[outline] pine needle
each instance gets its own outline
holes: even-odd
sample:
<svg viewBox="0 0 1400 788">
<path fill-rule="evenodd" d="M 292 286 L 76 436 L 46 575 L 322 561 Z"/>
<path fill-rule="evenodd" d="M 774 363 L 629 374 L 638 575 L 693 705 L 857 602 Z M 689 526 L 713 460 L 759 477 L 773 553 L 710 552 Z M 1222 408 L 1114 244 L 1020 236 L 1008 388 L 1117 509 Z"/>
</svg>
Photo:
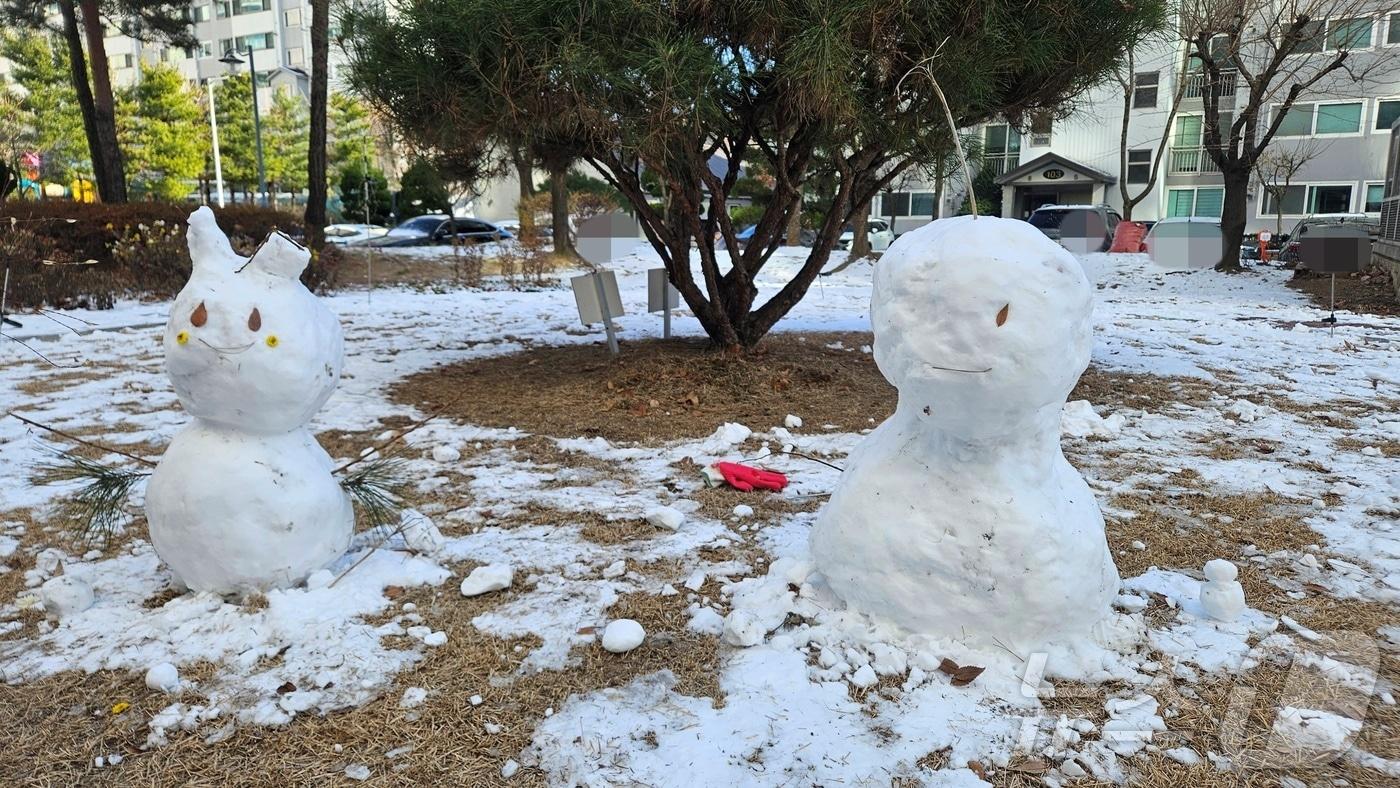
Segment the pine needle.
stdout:
<svg viewBox="0 0 1400 788">
<path fill-rule="evenodd" d="M 133 489 L 150 473 L 119 468 L 67 451 L 57 450 L 55 460 L 37 467 L 39 483 L 50 484 L 79 481 L 86 482 L 75 493 L 60 504 L 59 511 L 65 520 L 77 522 L 77 537 L 84 543 L 103 545 L 114 535 L 120 532 L 129 518 L 126 507 Z"/>
<path fill-rule="evenodd" d="M 340 478 L 340 485 L 357 503 L 371 529 L 380 529 L 397 523 L 402 508 L 398 493 L 405 484 L 403 461 L 398 458 L 380 458 L 366 462 Z"/>
</svg>

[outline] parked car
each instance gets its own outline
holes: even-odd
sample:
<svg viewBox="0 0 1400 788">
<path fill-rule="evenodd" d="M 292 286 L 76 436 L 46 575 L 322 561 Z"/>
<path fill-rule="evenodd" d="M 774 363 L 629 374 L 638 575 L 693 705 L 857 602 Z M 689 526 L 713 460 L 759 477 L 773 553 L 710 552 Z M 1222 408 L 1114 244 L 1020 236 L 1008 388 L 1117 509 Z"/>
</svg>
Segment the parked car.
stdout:
<svg viewBox="0 0 1400 788">
<path fill-rule="evenodd" d="M 1258 239 L 1258 232 L 1245 235 L 1240 247 L 1240 260 L 1247 260 L 1256 261 L 1260 260 L 1260 243 Z M 1270 262 L 1278 262 L 1290 236 L 1287 232 L 1280 234 L 1273 234 L 1267 244 Z"/>
<path fill-rule="evenodd" d="M 1380 230 L 1379 218 L 1362 214 L 1316 214 L 1301 219 L 1288 234 L 1288 241 L 1279 256 L 1280 261 L 1287 265 L 1296 265 L 1299 261 L 1299 252 L 1302 239 L 1310 229 L 1325 225 L 1358 225 L 1364 227 L 1370 237 L 1373 247 Z"/>
<path fill-rule="evenodd" d="M 497 241 L 514 237 L 508 230 L 486 221 L 471 218 L 451 217 L 440 214 L 429 214 L 409 219 L 390 230 L 383 236 L 365 241 L 364 245 L 379 247 L 398 247 L 456 243 L 479 243 Z"/>
<path fill-rule="evenodd" d="M 1168 217 L 1155 222 L 1144 239 L 1144 245 L 1153 262 L 1158 266 L 1174 270 L 1183 270 L 1211 268 L 1219 263 L 1222 257 L 1222 237 L 1219 218 L 1198 216 L 1184 217 Z"/>
<path fill-rule="evenodd" d="M 753 236 L 757 225 L 753 224 L 744 228 L 737 233 L 735 237 L 740 250 L 745 249 Z M 799 245 L 810 247 L 815 243 L 815 230 L 805 229 L 800 230 L 799 239 Z M 719 248 L 723 248 L 723 239 L 719 238 L 720 242 Z"/>
<path fill-rule="evenodd" d="M 1106 205 L 1044 205 L 1032 212 L 1028 221 L 1048 237 L 1075 253 L 1104 252 L 1110 248 L 1116 228 L 1122 218 L 1116 210 Z"/>
<path fill-rule="evenodd" d="M 335 224 L 326 226 L 324 232 L 327 244 L 344 245 L 363 242 L 369 239 L 383 236 L 389 232 L 388 228 L 379 225 L 369 224 Z"/>
<path fill-rule="evenodd" d="M 894 240 L 895 236 L 886 220 L 871 218 L 867 224 L 867 234 L 871 249 L 875 251 L 885 251 Z M 848 250 L 854 239 L 854 228 L 850 225 L 846 225 L 838 239 L 836 247 L 843 250 Z"/>
</svg>

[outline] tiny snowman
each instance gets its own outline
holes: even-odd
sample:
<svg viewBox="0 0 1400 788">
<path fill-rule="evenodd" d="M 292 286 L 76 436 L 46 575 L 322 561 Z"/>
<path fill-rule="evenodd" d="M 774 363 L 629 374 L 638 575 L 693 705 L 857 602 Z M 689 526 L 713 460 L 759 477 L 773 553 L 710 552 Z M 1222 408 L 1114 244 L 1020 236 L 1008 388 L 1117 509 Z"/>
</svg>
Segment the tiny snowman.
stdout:
<svg viewBox="0 0 1400 788">
<path fill-rule="evenodd" d="M 874 271 L 871 313 L 876 365 L 898 390 L 897 411 L 855 448 L 831 499 L 819 515 L 811 534 L 812 557 L 829 586 L 852 608 L 918 633 L 984 646 L 1000 646 L 1023 652 L 1094 637 L 1095 626 L 1109 615 L 1121 581 L 1106 542 L 1103 519 L 1091 490 L 1060 450 L 1060 419 L 1065 400 L 1090 360 L 1093 288 L 1076 259 L 1032 226 L 1016 219 L 964 217 L 936 221 L 900 237 Z"/>
<path fill-rule="evenodd" d="M 333 462 L 307 429 L 308 420 L 325 404 L 337 385 L 344 353 L 340 321 L 298 281 L 309 260 L 309 251 L 280 233 L 272 233 L 249 259 L 236 255 L 206 206 L 189 217 L 188 241 L 193 267 L 190 279 L 174 301 L 164 336 L 165 366 L 181 405 L 194 420 L 175 436 L 149 481 L 145 505 L 153 546 L 181 584 L 192 590 L 231 593 L 290 587 L 340 557 L 349 545 L 353 523 L 352 502 L 332 474 Z"/>
<path fill-rule="evenodd" d="M 1232 562 L 1222 559 L 1215 559 L 1206 563 L 1203 569 L 1206 581 L 1202 583 L 1200 591 L 1200 603 L 1207 616 L 1221 622 L 1233 622 L 1246 610 L 1246 602 L 1242 585 L 1237 581 L 1238 569 Z"/>
</svg>

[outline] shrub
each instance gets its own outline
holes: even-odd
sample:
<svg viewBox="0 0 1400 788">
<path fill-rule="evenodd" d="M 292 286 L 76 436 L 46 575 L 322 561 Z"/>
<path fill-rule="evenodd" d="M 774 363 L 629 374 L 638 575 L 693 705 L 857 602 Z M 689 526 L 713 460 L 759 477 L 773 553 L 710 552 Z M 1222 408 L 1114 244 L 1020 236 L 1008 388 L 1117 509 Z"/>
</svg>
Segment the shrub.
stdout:
<svg viewBox="0 0 1400 788">
<path fill-rule="evenodd" d="M 195 206 L 189 204 L 149 202 L 108 205 L 49 200 L 0 202 L 0 256 L 10 268 L 10 290 L 6 308 L 68 307 L 109 308 L 117 297 L 171 297 L 182 287 L 190 272 L 190 262 L 184 238 L 187 217 Z M 299 214 L 254 206 L 240 205 L 214 209 L 217 222 L 239 252 L 248 255 L 267 234 L 277 229 L 300 241 L 305 235 Z M 333 284 L 338 252 L 315 254 L 302 279 L 312 289 L 327 289 Z"/>
<path fill-rule="evenodd" d="M 437 170 L 428 162 L 420 159 L 408 168 L 400 178 L 401 187 L 398 198 L 398 212 L 400 221 L 420 215 L 438 213 L 451 214 L 451 202 L 446 184 Z"/>
</svg>

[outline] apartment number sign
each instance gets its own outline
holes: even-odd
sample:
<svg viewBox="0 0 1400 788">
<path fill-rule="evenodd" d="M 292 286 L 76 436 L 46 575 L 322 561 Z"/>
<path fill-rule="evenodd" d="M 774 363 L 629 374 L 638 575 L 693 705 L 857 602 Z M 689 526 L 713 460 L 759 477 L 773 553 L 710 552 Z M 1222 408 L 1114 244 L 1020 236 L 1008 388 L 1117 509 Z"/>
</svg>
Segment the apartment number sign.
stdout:
<svg viewBox="0 0 1400 788">
<path fill-rule="evenodd" d="M 1063 170 L 1058 168 L 1053 168 L 1043 171 L 1042 176 L 1048 180 L 1057 180 L 1062 178 L 1065 174 Z"/>
</svg>

